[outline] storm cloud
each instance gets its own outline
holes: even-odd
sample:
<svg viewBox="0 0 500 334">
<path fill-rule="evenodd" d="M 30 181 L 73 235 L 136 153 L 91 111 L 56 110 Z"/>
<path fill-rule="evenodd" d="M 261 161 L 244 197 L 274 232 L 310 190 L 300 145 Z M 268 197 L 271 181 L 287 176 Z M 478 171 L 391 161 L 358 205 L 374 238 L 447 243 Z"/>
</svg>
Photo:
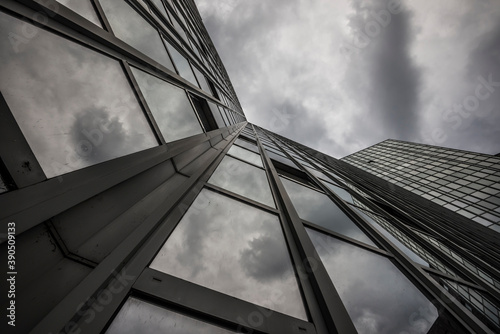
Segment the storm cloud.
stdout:
<svg viewBox="0 0 500 334">
<path fill-rule="evenodd" d="M 462 124 L 458 127 L 448 118 L 457 116 L 453 108 L 474 92 L 481 74 L 485 79 L 491 74 L 494 81 L 500 81 L 500 67 L 498 47 L 500 8 L 494 1 L 475 1 L 455 0 L 436 2 L 427 0 L 416 2 L 403 1 L 398 8 L 396 1 L 377 0 L 335 1 L 320 0 L 308 1 L 292 0 L 288 1 L 196 0 L 205 24 L 224 63 L 249 121 L 338 158 L 342 157 L 388 138 L 405 140 L 494 154 L 500 152 L 498 104 L 500 93 L 495 92 L 468 117 L 460 116 Z"/>
</svg>

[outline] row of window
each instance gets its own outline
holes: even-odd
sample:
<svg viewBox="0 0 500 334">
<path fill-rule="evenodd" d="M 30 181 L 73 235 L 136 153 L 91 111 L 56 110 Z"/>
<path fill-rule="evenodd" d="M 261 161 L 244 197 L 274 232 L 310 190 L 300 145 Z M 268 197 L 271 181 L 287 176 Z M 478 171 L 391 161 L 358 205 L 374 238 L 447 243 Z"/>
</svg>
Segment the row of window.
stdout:
<svg viewBox="0 0 500 334">
<path fill-rule="evenodd" d="M 363 204 L 344 189 L 330 183 L 326 180 L 330 180 L 324 173 L 314 169 L 306 167 L 307 170 L 317 177 L 333 192 L 345 201 L 354 205 L 350 207 L 363 217 L 368 222 L 378 230 L 392 242 L 404 253 L 412 260 L 424 266 L 438 270 L 448 275 L 457 276 L 455 272 L 448 267 L 444 265 L 430 253 L 419 245 L 410 239 L 382 217 L 368 210 Z M 481 316 L 486 318 L 499 326 L 499 308 L 493 305 L 484 294 L 477 292 L 474 294 L 464 292 L 466 289 L 459 289 L 457 292 L 461 298 L 459 300 L 468 308 Z M 420 237 L 424 238 L 456 260 L 477 276 L 481 278 L 487 283 L 495 287 L 499 284 L 491 276 L 435 239 L 418 231 L 413 229 Z M 301 206 L 303 203 L 304 208 L 310 207 L 312 211 L 322 211 L 303 198 L 299 198 L 293 203 Z M 321 200 L 315 199 L 313 202 L 320 207 Z M 474 291 L 468 287 L 467 291 Z"/>
<path fill-rule="evenodd" d="M 6 37 L 0 40 L 1 47 L 0 60 L 3 74 L 0 78 L 0 89 L 19 126 L 45 174 L 49 178 L 156 146 L 160 143 L 149 123 L 155 123 L 165 141 L 170 142 L 198 134 L 213 129 L 200 117 L 204 112 L 197 105 L 194 109 L 192 99 L 201 100 L 190 95 L 183 89 L 138 68 L 130 66 L 130 76 L 118 60 L 42 29 L 31 27 L 38 30 L 36 36 L 27 43 L 14 43 Z M 101 5 L 109 15 L 108 19 L 115 24 L 115 33 L 129 34 L 131 43 L 140 42 L 159 36 L 153 28 L 139 17 L 127 14 L 136 13 L 126 3 L 103 0 Z M 13 36 L 21 36 L 29 23 L 0 12 L 0 31 L 10 31 Z M 243 117 L 227 109 L 211 104 L 215 118 L 223 118 L 216 124 L 220 127 L 244 121 Z M 134 80 L 151 114 L 148 119 L 128 80 Z M 144 49 L 150 54 L 169 62 L 166 49 Z M 130 29 L 135 22 L 152 28 L 154 33 L 148 36 L 147 29 L 142 30 L 146 35 L 135 34 L 142 29 Z M 181 68 L 183 61 L 174 57 L 174 63 Z M 157 44 L 149 42 L 148 47 Z"/>
<path fill-rule="evenodd" d="M 392 182 L 425 198 L 433 201 L 468 218 L 498 231 L 500 227 L 496 224 L 500 222 L 500 178 L 497 165 L 492 162 L 484 162 L 491 159 L 484 155 L 451 151 L 461 156 L 451 156 L 440 153 L 441 157 L 437 157 L 439 150 L 448 150 L 438 148 L 431 151 L 423 145 L 412 144 L 414 152 L 410 152 L 396 144 L 388 145 L 386 141 L 380 144 L 349 156 L 345 160 L 353 165 L 371 172 L 375 175 Z M 421 147 L 424 153 L 416 150 Z M 462 159 L 462 164 L 457 160 Z"/>
<path fill-rule="evenodd" d="M 207 78 L 178 51 L 167 40 L 156 28 L 126 2 L 120 1 L 98 0 L 115 35 L 135 48 L 172 71 L 177 73 L 194 85 L 221 100 L 227 106 L 233 109 L 238 109 L 235 104 L 230 101 L 223 92 L 215 87 L 211 81 Z M 177 17 L 179 17 L 192 37 L 188 38 L 186 32 L 174 16 L 169 15 L 166 8 L 161 0 L 154 0 L 154 5 L 163 15 L 190 47 L 188 50 L 193 50 L 203 62 L 204 60 L 194 43 L 194 35 L 184 20 L 183 14 L 179 12 L 181 7 L 177 7 L 171 2 L 170 7 L 177 11 Z M 92 5 L 90 0 L 79 1 L 61 0 L 59 2 L 66 6 L 100 27 L 103 28 Z M 140 1 L 141 5 L 151 12 L 158 13 L 151 10 L 150 5 Z M 213 71 L 211 65 L 204 63 L 214 76 L 217 72 Z M 161 21 L 155 22 L 168 30 Z M 168 52 L 162 47 L 164 42 Z M 178 39 L 177 44 L 182 46 Z"/>
</svg>

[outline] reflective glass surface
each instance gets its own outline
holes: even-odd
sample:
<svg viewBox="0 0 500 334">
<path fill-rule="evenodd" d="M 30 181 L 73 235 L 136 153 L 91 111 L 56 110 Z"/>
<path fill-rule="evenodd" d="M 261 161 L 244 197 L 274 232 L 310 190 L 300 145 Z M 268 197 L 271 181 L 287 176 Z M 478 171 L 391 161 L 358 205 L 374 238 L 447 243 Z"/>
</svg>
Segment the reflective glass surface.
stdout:
<svg viewBox="0 0 500 334">
<path fill-rule="evenodd" d="M 241 159 L 258 166 L 263 167 L 262 161 L 260 155 L 257 154 L 245 149 L 235 145 L 234 145 L 229 149 L 228 154 Z"/>
<path fill-rule="evenodd" d="M 209 87 L 204 75 L 195 67 L 193 66 L 192 68 L 194 72 L 199 84 L 200 84 L 201 89 L 210 94 L 211 94 L 211 92 L 210 87 Z"/>
<path fill-rule="evenodd" d="M 226 126 L 223 119 L 222 118 L 221 114 L 217 105 L 209 101 L 207 101 L 207 102 L 217 124 L 219 128 L 225 127 Z"/>
<path fill-rule="evenodd" d="M 354 246 L 311 229 L 307 229 L 308 233 L 354 324 L 359 333 L 381 333 L 390 334 L 413 333 L 428 333 L 434 323 L 439 316 L 436 308 L 396 267 L 389 259 L 358 247 Z"/>
<path fill-rule="evenodd" d="M 168 19 L 169 17 L 164 6 L 162 2 L 162 0 L 154 0 L 152 1 L 161 12 L 164 16 L 164 17 Z"/>
<path fill-rule="evenodd" d="M 183 39 L 187 41 L 189 40 L 186 33 L 180 24 L 177 20 L 176 18 L 172 17 L 172 20 L 174 27 L 179 34 L 180 34 Z M 175 6 L 174 7 L 175 9 Z"/>
<path fill-rule="evenodd" d="M 164 47 L 160 36 L 157 30 L 151 25 L 138 13 L 124 1 L 108 0 L 99 0 L 109 22 L 115 35 L 122 40 L 159 63 L 163 65 L 167 68 L 175 72 L 173 65 Z"/>
<path fill-rule="evenodd" d="M 91 0 L 55 0 L 62 4 L 75 12 L 93 23 L 98 26 L 102 28 L 102 25 L 90 1 Z"/>
<path fill-rule="evenodd" d="M 221 114 L 226 125 L 230 125 L 230 123 L 227 117 L 227 116 L 225 108 L 220 108 Z"/>
<path fill-rule="evenodd" d="M 381 226 L 371 217 L 362 210 L 354 207 L 350 207 L 354 210 L 364 218 L 368 222 L 380 232 L 412 260 L 422 265 L 429 267 L 429 263 L 424 260 L 407 247 Z"/>
<path fill-rule="evenodd" d="M 240 146 L 255 152 L 255 153 L 259 153 L 258 147 L 254 144 L 248 141 L 240 139 L 236 139 L 235 144 L 239 145 Z"/>
<path fill-rule="evenodd" d="M 265 172 L 265 171 L 249 164 L 226 155 L 211 177 L 208 182 L 248 198 L 275 208 L 275 206 L 273 198 Z"/>
<path fill-rule="evenodd" d="M 234 332 L 203 322 L 182 314 L 177 313 L 159 306 L 131 297 L 130 297 L 122 307 L 106 332 L 112 334 L 114 333 L 119 334 L 156 334 L 160 333 L 177 334 L 189 334 L 198 333 L 219 334 L 234 333 Z"/>
<path fill-rule="evenodd" d="M 303 219 L 349 237 L 374 246 L 375 244 L 347 217 L 341 209 L 337 207 L 331 199 L 324 194 L 290 180 L 281 177 L 281 180 L 299 216 Z"/>
<path fill-rule="evenodd" d="M 326 182 L 323 182 L 329 189 L 345 201 L 350 202 L 348 203 L 353 203 L 353 198 L 351 194 L 346 190 L 330 183 L 325 181 Z"/>
<path fill-rule="evenodd" d="M 332 182 L 330 181 L 332 180 L 323 173 L 313 168 L 306 167 L 306 168 L 310 173 L 323 180 L 324 181 L 326 181 L 324 180 Z"/>
<path fill-rule="evenodd" d="M 298 168 L 297 167 L 292 161 L 285 157 L 281 155 L 279 155 L 269 151 L 267 148 L 266 150 L 269 157 L 269 158 L 282 163 L 286 165 L 290 166 L 294 168 Z"/>
<path fill-rule="evenodd" d="M 52 177 L 108 160 L 156 146 L 157 142 L 142 111 L 119 62 L 42 29 L 31 27 L 38 30 L 37 36 L 27 43 L 11 44 L 7 33 L 0 40 L 0 89 L 23 133 L 47 177 Z M 9 31 L 20 36 L 29 24 L 0 12 L 0 31 Z"/>
<path fill-rule="evenodd" d="M 207 189 L 203 189 L 155 258 L 149 267 L 249 302 L 254 303 L 291 316 L 306 320 L 305 312 L 294 272 L 278 217 Z"/>
<path fill-rule="evenodd" d="M 169 142 L 188 137 L 197 134 L 202 133 L 203 131 L 185 91 L 169 83 L 135 68 L 131 67 L 133 74 L 137 81 L 147 103 L 166 141 Z"/>
<path fill-rule="evenodd" d="M 190 65 L 187 59 L 181 54 L 171 45 L 166 40 L 165 42 L 174 62 L 178 71 L 179 75 L 181 76 L 196 86 L 199 86 L 194 75 Z"/>
</svg>

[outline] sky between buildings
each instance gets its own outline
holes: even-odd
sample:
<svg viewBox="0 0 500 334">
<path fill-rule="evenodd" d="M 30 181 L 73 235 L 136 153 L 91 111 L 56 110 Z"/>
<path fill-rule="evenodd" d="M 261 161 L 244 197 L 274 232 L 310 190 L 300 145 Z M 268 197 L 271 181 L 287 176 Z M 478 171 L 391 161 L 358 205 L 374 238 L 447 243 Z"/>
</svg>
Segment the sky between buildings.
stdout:
<svg viewBox="0 0 500 334">
<path fill-rule="evenodd" d="M 496 0 L 430 0 L 408 1 L 385 0 L 195 0 L 203 20 L 224 63 L 249 121 L 338 158 L 342 157 L 388 138 L 405 140 L 492 154 L 500 153 L 500 2 Z"/>
</svg>

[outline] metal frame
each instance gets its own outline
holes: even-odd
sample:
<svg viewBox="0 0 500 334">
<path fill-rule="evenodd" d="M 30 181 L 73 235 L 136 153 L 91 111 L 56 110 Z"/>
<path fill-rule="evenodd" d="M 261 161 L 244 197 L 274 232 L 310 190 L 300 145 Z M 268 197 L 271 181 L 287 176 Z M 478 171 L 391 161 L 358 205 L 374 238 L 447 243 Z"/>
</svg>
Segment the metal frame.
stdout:
<svg viewBox="0 0 500 334">
<path fill-rule="evenodd" d="M 429 276 L 424 274 L 425 268 L 415 264 L 410 260 L 396 247 L 362 218 L 356 214 L 352 215 L 348 205 L 329 189 L 320 182 L 315 176 L 300 165 L 297 160 L 287 152 L 282 150 L 287 153 L 288 158 L 298 164 L 303 171 L 312 179 L 327 193 L 331 195 L 332 200 L 348 214 L 354 222 L 359 222 L 356 224 L 366 232 L 367 228 L 372 233 L 367 233 L 374 238 L 394 255 L 396 260 L 395 264 L 406 272 L 406 276 L 435 300 L 440 302 L 441 306 L 452 314 L 466 327 L 477 332 L 487 332 L 491 331 L 468 310 L 460 304 L 454 303 L 450 303 L 449 300 L 454 300 L 450 295 Z M 400 228 L 403 228 L 407 234 L 414 236 L 416 241 L 422 246 L 435 255 L 446 264 L 450 264 L 451 268 L 464 268 L 449 257 L 444 256 L 426 241 L 416 235 L 403 224 L 398 221 L 394 223 Z M 474 282 L 471 287 L 479 284 L 483 291 L 487 291 L 490 296 L 495 296 L 495 291 L 472 275 L 466 275 Z M 316 164 L 299 153 L 294 147 L 288 147 L 315 167 Z M 438 296 L 445 296 L 450 299 L 442 302 Z M 374 194 L 370 191 L 370 196 L 378 196 L 378 194 Z M 464 269 L 456 271 L 462 274 Z M 289 146 L 282 142 L 280 138 L 281 145 Z M 396 220 L 393 216 L 389 220 Z M 342 177 L 347 177 L 343 173 Z M 387 216 L 387 214 L 382 214 L 382 216 Z M 331 169 L 333 167 L 327 166 Z"/>
</svg>

